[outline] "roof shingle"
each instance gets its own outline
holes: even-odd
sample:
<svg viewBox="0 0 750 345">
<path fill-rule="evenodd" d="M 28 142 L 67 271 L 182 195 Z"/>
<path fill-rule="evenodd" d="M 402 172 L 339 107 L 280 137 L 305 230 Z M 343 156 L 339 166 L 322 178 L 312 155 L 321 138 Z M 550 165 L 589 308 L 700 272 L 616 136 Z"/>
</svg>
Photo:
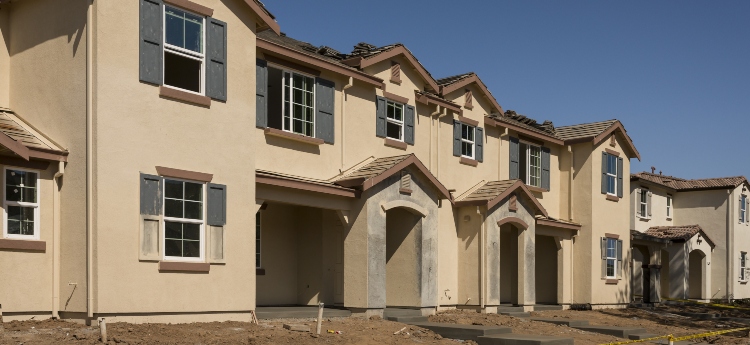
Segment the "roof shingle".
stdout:
<svg viewBox="0 0 750 345">
<path fill-rule="evenodd" d="M 683 225 L 681 226 L 658 226 L 649 228 L 645 233 L 646 234 L 658 238 L 673 240 L 687 241 L 700 232 L 713 247 L 713 241 L 707 237 L 705 233 L 699 225 Z"/>
<path fill-rule="evenodd" d="M 619 121 L 614 119 L 605 121 L 557 127 L 555 130 L 558 137 L 563 140 L 568 140 L 588 138 L 593 138 L 610 128 L 613 124 Z"/>
<path fill-rule="evenodd" d="M 707 189 L 722 189 L 735 188 L 748 181 L 744 176 L 698 179 L 693 179 L 689 180 L 666 175 L 654 174 L 646 172 L 639 172 L 641 173 L 631 174 L 631 180 L 640 179 L 670 188 L 679 191 L 683 191 Z"/>
</svg>

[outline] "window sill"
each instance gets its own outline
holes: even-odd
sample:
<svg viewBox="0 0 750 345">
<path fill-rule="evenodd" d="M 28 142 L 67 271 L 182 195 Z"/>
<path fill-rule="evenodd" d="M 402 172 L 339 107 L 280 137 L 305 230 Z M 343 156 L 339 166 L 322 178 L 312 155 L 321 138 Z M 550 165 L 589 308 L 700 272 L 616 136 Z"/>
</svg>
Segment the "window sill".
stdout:
<svg viewBox="0 0 750 345">
<path fill-rule="evenodd" d="M 667 217 L 666 219 L 667 221 L 671 221 L 674 219 L 670 217 Z"/>
<path fill-rule="evenodd" d="M 310 137 L 288 132 L 281 130 L 273 128 L 265 128 L 264 133 L 266 135 L 278 137 L 287 139 L 303 143 L 308 144 L 319 146 L 324 144 L 324 140 L 316 138 Z"/>
<path fill-rule="evenodd" d="M 462 157 L 460 159 L 460 163 L 463 164 L 475 167 L 478 166 L 478 161 L 475 160 L 470 158 Z"/>
<path fill-rule="evenodd" d="M 607 278 L 605 283 L 608 285 L 617 285 L 618 283 L 618 279 L 608 278 Z"/>
<path fill-rule="evenodd" d="M 647 222 L 651 220 L 650 218 L 644 217 L 638 217 L 640 221 L 642 221 Z"/>
<path fill-rule="evenodd" d="M 265 269 L 261 268 L 256 268 L 256 275 L 265 275 L 266 273 Z"/>
<path fill-rule="evenodd" d="M 208 273 L 210 269 L 210 264 L 207 263 L 189 262 L 159 261 L 159 272 L 187 272 Z"/>
<path fill-rule="evenodd" d="M 160 91 L 159 93 L 160 97 L 181 101 L 192 104 L 205 107 L 210 108 L 211 103 L 211 99 L 207 96 L 199 95 L 187 92 L 164 86 L 160 86 Z"/>
<path fill-rule="evenodd" d="M 384 145 L 387 146 L 403 150 L 406 150 L 408 146 L 405 142 L 389 138 L 385 138 L 384 141 Z"/>
<path fill-rule="evenodd" d="M 742 284 L 746 284 L 749 282 L 746 280 L 744 281 L 740 280 L 739 283 Z"/>
<path fill-rule="evenodd" d="M 391 78 L 389 81 L 392 83 L 399 85 L 403 84 L 401 79 Z"/>
<path fill-rule="evenodd" d="M 12 250 L 25 251 L 42 252 L 46 252 L 46 242 L 38 240 L 9 239 L 0 239 L 0 250 L 5 249 Z"/>
<path fill-rule="evenodd" d="M 537 192 L 541 193 L 546 192 L 550 192 L 548 191 L 550 190 L 539 187 L 527 185 L 526 188 L 533 192 Z"/>
<path fill-rule="evenodd" d="M 619 202 L 620 198 L 614 195 L 607 194 L 606 196 L 606 200 L 617 202 Z"/>
</svg>

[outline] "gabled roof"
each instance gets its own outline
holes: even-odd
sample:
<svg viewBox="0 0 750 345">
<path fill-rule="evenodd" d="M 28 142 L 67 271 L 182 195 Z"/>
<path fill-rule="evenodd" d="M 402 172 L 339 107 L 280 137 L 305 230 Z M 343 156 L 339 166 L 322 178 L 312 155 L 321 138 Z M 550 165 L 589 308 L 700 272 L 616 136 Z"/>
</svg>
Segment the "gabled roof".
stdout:
<svg viewBox="0 0 750 345">
<path fill-rule="evenodd" d="M 345 64 L 363 69 L 367 67 L 388 59 L 401 55 L 405 57 L 416 70 L 419 75 L 424 79 L 430 89 L 435 92 L 439 92 L 439 86 L 432 76 L 419 61 L 403 44 L 399 43 L 379 47 L 363 42 L 356 45 L 353 50 L 342 62 Z"/>
<path fill-rule="evenodd" d="M 444 96 L 450 93 L 466 86 L 475 82 L 482 92 L 486 95 L 490 102 L 497 112 L 502 113 L 503 109 L 486 86 L 474 72 L 471 72 L 440 79 L 436 81 L 440 88 L 440 94 Z"/>
<path fill-rule="evenodd" d="M 646 234 L 654 237 L 676 241 L 686 241 L 690 239 L 694 236 L 699 233 L 704 237 L 711 247 L 715 246 L 714 242 L 708 237 L 699 225 L 685 225 L 683 226 L 658 226 L 649 228 L 645 233 Z"/>
<path fill-rule="evenodd" d="M 639 153 L 621 122 L 618 120 L 614 119 L 605 121 L 557 127 L 555 130 L 558 137 L 564 141 L 566 145 L 583 142 L 592 141 L 595 146 L 607 138 L 612 133 L 617 132 L 621 134 L 625 140 L 625 147 L 632 151 L 632 157 L 636 157 L 639 161 L 641 158 Z"/>
<path fill-rule="evenodd" d="M 27 161 L 31 158 L 46 160 L 61 161 L 67 161 L 68 152 L 64 150 L 56 143 L 37 130 L 30 124 L 22 119 L 10 109 L 0 107 L 0 155 L 19 157 Z"/>
<path fill-rule="evenodd" d="M 676 191 L 689 191 L 715 189 L 733 189 L 743 184 L 750 186 L 747 179 L 743 176 L 697 179 L 693 179 L 689 180 L 666 175 L 656 174 L 644 172 L 631 174 L 631 181 L 643 180 L 672 189 Z"/>
<path fill-rule="evenodd" d="M 521 180 L 513 179 L 514 180 L 491 181 L 486 183 L 461 199 L 455 202 L 456 207 L 486 205 L 488 209 L 492 209 L 493 207 L 516 191 L 526 196 L 534 205 L 541 215 L 548 216 L 546 209 L 538 201 Z"/>
<path fill-rule="evenodd" d="M 245 2 L 251 9 L 259 18 L 261 22 L 257 24 L 258 28 L 257 29 L 258 32 L 262 30 L 269 29 L 278 35 L 280 32 L 280 28 L 274 17 L 267 9 L 261 1 L 257 0 L 245 0 Z"/>
<path fill-rule="evenodd" d="M 393 175 L 398 173 L 405 168 L 412 165 L 430 180 L 443 197 L 452 201 L 452 197 L 446 187 L 441 184 L 414 154 L 379 158 L 359 168 L 356 169 L 332 182 L 341 186 L 360 189 L 363 191 L 373 187 L 379 183 Z"/>
<path fill-rule="evenodd" d="M 486 119 L 493 121 L 493 125 L 497 125 L 509 128 L 523 134 L 560 145 L 564 143 L 556 134 L 556 129 L 551 121 L 545 121 L 541 124 L 534 120 L 523 115 L 519 114 L 512 110 L 508 110 L 501 114 L 489 114 Z"/>
</svg>

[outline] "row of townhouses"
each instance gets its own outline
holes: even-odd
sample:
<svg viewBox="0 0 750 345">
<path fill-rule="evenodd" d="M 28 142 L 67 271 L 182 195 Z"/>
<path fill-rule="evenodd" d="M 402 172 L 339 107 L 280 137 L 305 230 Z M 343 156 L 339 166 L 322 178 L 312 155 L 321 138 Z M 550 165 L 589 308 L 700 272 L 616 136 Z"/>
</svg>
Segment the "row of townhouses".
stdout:
<svg viewBox="0 0 750 345">
<path fill-rule="evenodd" d="M 530 311 L 543 305 L 623 307 L 634 301 L 657 302 L 663 298 L 750 298 L 746 257 L 748 249 L 747 180 L 740 178 L 688 180 L 650 173 L 630 174 L 630 162 L 641 157 L 620 120 L 558 126 L 504 110 L 476 73 L 435 79 L 403 44 L 379 46 L 359 42 L 348 54 L 283 35 L 274 18 L 258 0 L 2 0 L 0 6 L 0 143 L 4 185 L 0 247 L 0 304 L 6 320 L 50 317 L 95 321 L 99 316 L 134 322 L 151 321 L 174 322 L 248 319 L 257 306 L 334 305 L 363 316 L 381 315 L 386 307 L 412 308 L 428 314 L 447 308 L 466 308 L 488 313 L 510 304 Z"/>
</svg>

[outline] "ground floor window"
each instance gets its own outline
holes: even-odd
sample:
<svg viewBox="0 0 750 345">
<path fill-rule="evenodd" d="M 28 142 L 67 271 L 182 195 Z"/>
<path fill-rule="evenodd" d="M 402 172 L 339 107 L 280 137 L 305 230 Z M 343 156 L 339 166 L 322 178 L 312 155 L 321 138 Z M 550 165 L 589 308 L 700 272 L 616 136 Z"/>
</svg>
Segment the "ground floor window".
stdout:
<svg viewBox="0 0 750 345">
<path fill-rule="evenodd" d="M 618 259 L 617 250 L 617 239 L 607 238 L 606 253 L 606 278 L 617 278 L 617 257 Z"/>
<path fill-rule="evenodd" d="M 204 254 L 204 220 L 203 212 L 204 188 L 202 183 L 171 179 L 165 179 L 164 198 L 164 223 L 165 227 L 164 242 L 165 258 L 193 261 L 202 261 Z"/>
<path fill-rule="evenodd" d="M 8 238 L 39 239 L 38 220 L 39 220 L 38 181 L 39 176 L 38 172 L 31 171 L 15 168 L 5 168 L 5 194 L 4 199 L 5 221 L 4 237 Z"/>
<path fill-rule="evenodd" d="M 746 271 L 747 265 L 746 266 L 747 260 L 747 252 L 741 252 L 740 261 L 740 280 L 742 281 L 746 281 L 747 279 L 747 275 Z"/>
</svg>

